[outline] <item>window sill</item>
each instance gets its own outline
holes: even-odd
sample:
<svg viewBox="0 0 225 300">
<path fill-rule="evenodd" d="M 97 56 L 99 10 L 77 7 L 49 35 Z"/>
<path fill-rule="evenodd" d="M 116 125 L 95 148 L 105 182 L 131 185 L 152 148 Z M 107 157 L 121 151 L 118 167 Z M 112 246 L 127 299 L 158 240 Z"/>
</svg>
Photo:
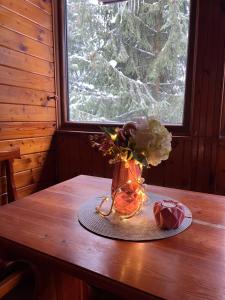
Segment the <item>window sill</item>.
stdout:
<svg viewBox="0 0 225 300">
<path fill-rule="evenodd" d="M 57 131 L 60 132 L 68 132 L 81 133 L 85 133 L 102 132 L 101 127 L 121 127 L 124 125 L 120 123 L 119 124 L 109 123 L 82 123 L 70 122 L 66 122 L 62 124 L 61 125 Z M 190 129 L 182 125 L 174 125 L 170 124 L 172 125 L 165 125 L 167 129 L 171 132 L 173 136 L 188 136 L 192 133 L 190 133 Z"/>
</svg>

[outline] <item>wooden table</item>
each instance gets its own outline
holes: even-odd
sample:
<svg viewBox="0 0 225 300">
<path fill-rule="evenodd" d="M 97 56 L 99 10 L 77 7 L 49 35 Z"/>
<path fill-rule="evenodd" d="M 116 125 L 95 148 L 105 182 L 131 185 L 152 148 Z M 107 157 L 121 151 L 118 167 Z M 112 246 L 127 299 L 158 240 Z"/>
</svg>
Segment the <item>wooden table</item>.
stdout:
<svg viewBox="0 0 225 300">
<path fill-rule="evenodd" d="M 0 208 L 0 248 L 6 250 L 8 254 L 30 259 L 36 259 L 36 263 L 42 264 L 42 268 L 53 268 L 81 278 L 93 285 L 129 299 L 141 300 L 148 299 L 153 299 L 153 296 L 165 299 L 220 299 L 225 299 L 225 196 L 212 195 L 159 187 L 155 186 L 148 186 L 149 191 L 169 196 L 184 203 L 193 211 L 193 223 L 190 228 L 177 236 L 162 240 L 149 242 L 127 242 L 108 239 L 96 235 L 86 230 L 78 223 L 77 214 L 79 207 L 82 203 L 95 197 L 109 192 L 111 180 L 86 176 L 79 176 L 34 194 L 23 199 Z"/>
</svg>

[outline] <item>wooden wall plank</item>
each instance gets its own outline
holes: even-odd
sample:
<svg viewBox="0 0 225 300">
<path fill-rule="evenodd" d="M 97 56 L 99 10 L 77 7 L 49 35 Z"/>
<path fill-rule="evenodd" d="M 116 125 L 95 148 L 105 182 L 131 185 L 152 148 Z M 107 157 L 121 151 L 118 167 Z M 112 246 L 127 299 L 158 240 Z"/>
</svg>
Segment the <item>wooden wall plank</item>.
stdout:
<svg viewBox="0 0 225 300">
<path fill-rule="evenodd" d="M 216 55 L 218 56 L 217 75 L 215 81 L 217 84 L 215 87 L 213 97 L 212 95 L 214 107 L 213 122 L 214 126 L 213 127 L 213 135 L 219 137 L 217 136 L 223 135 L 223 132 L 222 127 L 224 123 L 225 119 L 225 89 L 224 91 L 225 85 L 225 49 L 224 45 L 225 25 L 225 7 L 223 6 L 221 1 L 221 8 L 219 12 L 219 16 L 217 17 L 220 23 L 220 35 L 218 36 L 218 40 L 221 46 L 217 47 L 217 51 Z M 217 121 L 220 120 L 220 122 Z"/>
<path fill-rule="evenodd" d="M 1 195 L 0 196 L 0 206 L 6 204 L 7 202 L 7 198 L 8 200 L 7 195 L 8 194 L 3 194 Z"/>
<path fill-rule="evenodd" d="M 213 1 L 199 1 L 200 8 L 199 11 L 199 15 L 200 21 L 198 25 L 198 35 L 197 44 L 198 48 L 197 59 L 197 65 L 195 77 L 194 125 L 194 133 L 196 136 L 205 137 L 218 136 L 219 121 L 220 113 L 222 88 L 224 69 L 224 46 L 225 24 L 224 10 L 220 0 Z"/>
<path fill-rule="evenodd" d="M 6 121 L 10 122 L 15 121 L 56 121 L 56 115 L 55 108 L 51 107 L 35 106 L 15 104 L 1 104 L 0 102 L 0 120 L 5 122 Z"/>
<path fill-rule="evenodd" d="M 40 189 L 40 187 L 38 183 L 36 183 L 34 184 L 20 188 L 17 189 L 18 197 L 20 199 L 29 195 L 36 192 Z M 45 188 L 51 185 L 52 185 L 52 181 L 46 182 L 48 181 L 46 181 L 43 186 L 43 188 Z M 3 200 L 4 199 L 7 197 L 3 196 Z M 1 201 L 1 197 L 0 199 Z"/>
<path fill-rule="evenodd" d="M 0 26 L 0 45 L 23 53 L 26 53 L 33 56 L 46 60 L 50 62 L 53 62 L 53 48 L 34 40 L 21 34 Z"/>
<path fill-rule="evenodd" d="M 43 168 L 38 179 L 36 182 L 34 180 L 34 184 L 24 186 L 24 187 L 16 189 L 18 190 L 18 194 L 21 199 L 21 190 L 23 189 L 24 193 L 25 191 L 28 186 L 28 191 L 26 191 L 26 195 L 30 194 L 32 191 L 32 193 L 48 187 L 54 184 L 55 182 L 55 175 L 53 171 L 52 170 L 48 170 L 47 173 Z M 31 192 L 28 193 L 31 187 L 32 188 Z M 30 181 L 31 183 L 32 181 L 32 177 Z M 34 191 L 32 190 L 35 189 Z"/>
<path fill-rule="evenodd" d="M 94 149 L 90 146 L 89 135 L 90 135 L 88 132 L 84 134 L 77 133 L 76 136 L 76 144 L 78 148 L 79 146 L 79 150 L 76 155 L 76 159 L 80 165 L 80 173 L 78 174 L 82 174 L 87 173 L 87 175 L 97 176 L 101 173 L 103 177 L 107 177 L 108 175 L 112 176 L 113 167 L 108 163 L 108 158 L 102 157 L 101 153 L 95 149 Z M 71 135 L 69 139 L 74 139 L 75 135 Z M 80 149 L 86 149 L 85 153 Z M 71 153 L 71 156 L 74 157 L 73 153 Z M 77 167 L 73 169 L 77 171 Z"/>
<path fill-rule="evenodd" d="M 4 47 L 0 46 L 0 65 L 12 67 L 21 70 L 27 71 L 36 74 L 45 75 L 43 76 L 53 77 L 54 75 L 54 67 L 53 63 L 31 56 L 27 54 L 21 53 Z"/>
<path fill-rule="evenodd" d="M 208 80 L 209 89 L 207 94 L 204 96 L 208 98 L 206 102 L 206 98 L 203 105 L 207 107 L 205 119 L 206 124 L 203 126 L 205 126 L 204 135 L 209 137 L 212 136 L 214 129 L 213 131 L 214 125 L 214 106 L 215 100 L 213 99 L 215 94 L 215 92 L 214 88 L 211 88 L 210 85 L 216 86 L 214 84 L 218 84 L 217 75 L 218 67 L 216 68 L 213 66 L 218 66 L 218 63 L 220 59 L 219 52 L 217 48 L 218 47 L 207 47 L 208 52 L 208 56 L 205 57 L 206 60 L 205 65 L 207 66 L 207 70 Z M 218 40 L 221 30 L 220 26 L 218 26 L 218 6 L 214 5 L 210 10 L 211 12 L 212 20 L 210 26 L 213 33 L 212 35 L 211 33 L 211 38 L 209 41 L 213 46 Z M 223 46 L 224 42 L 223 42 L 221 46 Z"/>
<path fill-rule="evenodd" d="M 14 174 L 19 197 L 21 197 L 48 186 L 55 182 L 55 153 L 52 141 L 56 126 L 56 103 L 55 99 L 48 100 L 48 96 L 53 97 L 55 89 L 53 51 L 52 14 L 47 10 L 51 9 L 51 1 L 33 1 L 22 0 L 18 1 L 14 0 L 0 0 L 0 111 L 0 151 L 6 149 L 13 147 L 20 147 L 22 158 L 13 162 Z M 5 180 L 3 166 L 0 164 L 0 200 L 5 202 L 6 196 L 2 193 L 6 192 Z"/>
<path fill-rule="evenodd" d="M 37 190 L 38 192 L 38 188 L 37 184 L 33 184 L 22 188 L 17 189 L 18 199 L 19 197 L 19 199 L 29 195 L 36 192 Z"/>
<path fill-rule="evenodd" d="M 225 195 L 225 158 L 224 160 L 225 154 L 225 139 L 223 138 L 224 139 L 220 139 L 217 150 L 217 154 L 216 169 L 216 177 L 215 175 L 216 181 L 215 183 L 216 187 L 216 193 L 220 194 Z"/>
<path fill-rule="evenodd" d="M 27 196 L 40 190 L 40 187 L 38 183 L 36 183 L 34 184 L 20 188 L 17 189 L 18 197 L 20 199 Z M 46 181 L 43 186 L 43 188 L 45 188 L 51 185 L 52 185 L 52 181 L 46 182 L 48 181 Z M 3 196 L 3 200 L 5 197 L 6 196 Z M 1 196 L 0 199 L 1 201 Z"/>
<path fill-rule="evenodd" d="M 206 105 L 208 97 L 208 92 L 210 87 L 209 80 L 211 70 L 209 70 L 209 66 L 208 59 L 209 59 L 210 47 L 206 46 L 210 44 L 210 36 L 212 33 L 212 29 L 211 25 L 212 19 L 212 14 L 208 14 L 208 8 L 212 8 L 212 2 L 211 0 L 208 7 L 201 1 L 199 1 L 199 19 L 202 22 L 198 22 L 198 31 L 197 42 L 197 60 L 195 78 L 194 105 L 193 131 L 195 136 L 200 136 L 198 135 L 204 136 L 205 132 L 205 126 L 207 110 L 207 105 Z M 209 27 L 209 32 L 205 30 L 205 26 Z M 201 87 L 204 86 L 204 89 Z M 195 117 L 198 116 L 198 118 Z"/>
<path fill-rule="evenodd" d="M 52 92 L 54 92 L 54 80 L 55 79 L 44 76 L 35 74 L 28 73 L 30 72 L 22 71 L 3 66 L 0 66 L 0 83 L 3 84 L 29 88 L 45 91 Z"/>
<path fill-rule="evenodd" d="M 43 178 L 46 182 L 52 181 L 53 177 L 55 176 L 53 172 L 50 169 L 46 171 L 43 167 L 37 167 L 39 168 L 34 168 L 27 170 L 15 173 L 14 178 L 15 176 L 15 183 L 17 188 L 19 188 L 27 186 L 33 184 L 39 184 L 42 179 L 43 182 Z M 54 170 L 53 161 L 52 159 L 50 167 L 51 166 Z"/>
<path fill-rule="evenodd" d="M 54 96 L 54 93 L 47 92 L 43 91 L 39 91 L 32 89 L 22 87 L 18 87 L 7 85 L 1 85 L 0 83 L 0 92 L 1 90 L 0 97 L 0 102 L 3 103 L 21 104 L 34 105 L 43 106 L 54 107 L 56 106 L 55 99 L 50 99 L 52 100 L 47 101 L 47 96 Z"/>
<path fill-rule="evenodd" d="M 32 5 L 28 2 L 24 0 L 16 1 L 18 0 L 0 0 L 0 5 L 30 20 L 31 21 L 36 23 L 50 30 L 52 30 L 52 23 L 51 19 L 48 14 L 47 14 L 42 10 L 36 6 Z"/>
<path fill-rule="evenodd" d="M 184 140 L 180 138 L 174 138 L 172 142 L 172 150 L 169 157 L 168 161 L 166 162 L 165 175 L 165 180 L 164 185 L 169 187 L 173 187 L 182 188 L 183 182 L 183 178 L 186 174 L 187 176 L 190 174 L 187 174 L 183 167 Z M 158 167 L 159 166 L 155 167 L 158 168 Z"/>
<path fill-rule="evenodd" d="M 33 184 L 39 184 L 40 181 L 44 171 L 43 168 L 37 168 L 33 169 L 20 172 L 15 174 L 15 183 L 17 188 L 24 187 Z M 51 178 L 51 172 L 48 172 L 47 177 L 45 173 L 45 179 L 50 176 L 49 181 Z"/>
<path fill-rule="evenodd" d="M 51 1 L 49 0 L 28 0 L 28 2 L 30 2 L 35 5 L 42 9 L 43 10 L 50 14 L 52 14 L 52 8 Z"/>
<path fill-rule="evenodd" d="M 32 154 L 22 155 L 20 159 L 15 159 L 13 163 L 13 169 L 15 173 L 16 173 L 37 168 L 43 168 L 43 171 L 45 165 L 51 163 L 49 164 L 54 165 L 54 153 L 46 151 L 47 152 L 34 153 Z M 5 168 L 1 167 L 3 168 L 0 168 L 0 177 L 6 176 L 5 175 Z"/>
<path fill-rule="evenodd" d="M 1 175 L 0 180 L 0 195 L 2 195 L 7 193 L 6 182 L 6 177 L 4 176 L 3 178 Z"/>
<path fill-rule="evenodd" d="M 154 183 L 156 185 L 164 186 L 165 178 L 164 173 L 165 175 L 165 164 L 163 163 L 156 167 L 153 167 L 147 168 L 143 170 L 143 178 L 145 179 L 145 183 L 148 184 L 152 184 Z"/>
<path fill-rule="evenodd" d="M 35 153 L 21 156 L 21 159 L 18 159 L 14 160 L 13 167 L 15 173 L 27 170 L 41 167 L 46 163 L 48 155 L 53 158 L 54 153 L 42 152 L 40 153 Z M 53 162 L 53 159 L 52 160 Z"/>
<path fill-rule="evenodd" d="M 202 136 L 206 136 L 206 125 L 209 120 L 207 120 L 207 113 L 210 101 L 211 85 L 213 78 L 215 70 L 211 66 L 211 60 L 214 60 L 215 58 L 211 56 L 212 52 L 212 47 L 205 47 L 204 49 L 202 48 L 203 54 L 202 52 L 202 56 L 201 75 L 201 81 L 200 102 L 199 127 L 198 135 L 202 137 Z M 202 6 L 206 11 L 201 10 L 203 14 L 204 11 L 205 18 L 199 25 L 201 27 L 202 35 L 204 33 L 206 36 L 206 40 L 205 38 L 206 45 L 212 44 L 213 37 L 215 34 L 216 25 L 215 22 L 215 5 L 213 5 L 213 1 L 209 1 L 208 7 Z M 205 25 L 209 28 L 208 31 L 202 31 Z M 210 13 L 207 17 L 206 13 L 209 9 Z M 201 88 L 204 86 L 204 89 Z"/>
<path fill-rule="evenodd" d="M 53 46 L 53 41 L 52 32 L 44 28 L 37 24 L 30 21 L 30 20 L 26 19 L 19 15 L 8 10 L 3 7 L 0 6 L 0 24 L 4 27 L 31 38 L 39 42 L 39 43 L 43 43 L 50 46 Z"/>
<path fill-rule="evenodd" d="M 33 169 L 24 171 L 14 174 L 15 184 L 17 189 L 18 188 L 25 187 L 25 186 L 33 184 L 38 182 L 41 176 L 42 168 L 35 168 L 37 169 Z M 5 177 L 1 177 L 0 180 L 0 194 L 6 193 L 6 179 Z"/>
<path fill-rule="evenodd" d="M 21 155 L 33 153 L 38 152 L 48 151 L 52 145 L 51 146 L 52 140 L 52 136 L 48 136 L 50 137 L 42 137 L 34 138 L 20 139 L 10 140 L 0 141 L 0 150 L 9 149 L 13 147 L 20 147 L 20 149 Z"/>
<path fill-rule="evenodd" d="M 53 172 L 49 173 L 47 178 L 46 176 L 42 178 L 43 174 L 42 172 L 39 183 L 38 181 L 32 184 L 19 188 L 17 188 L 17 192 L 18 196 L 19 199 L 27 196 L 49 186 L 54 184 L 55 180 L 55 179 L 53 176 Z M 0 195 L 0 204 L 1 206 L 1 201 L 5 203 L 6 201 L 7 203 L 7 195 L 3 194 L 4 195 Z"/>
<path fill-rule="evenodd" d="M 53 153 L 43 152 L 45 153 L 38 153 L 30 155 L 25 155 L 19 160 L 15 160 L 14 164 L 14 168 L 15 174 L 14 172 L 15 184 L 17 189 L 31 185 L 35 184 L 37 190 L 48 186 L 53 184 L 55 181 L 55 166 Z M 1 169 L 0 184 L 0 195 L 4 195 L 7 191 L 6 184 L 6 179 L 5 174 Z M 50 154 L 52 155 L 50 161 L 49 158 Z M 22 170 L 23 171 L 15 172 L 18 170 Z M 29 168 L 34 166 L 36 168 Z"/>
<path fill-rule="evenodd" d="M 183 183 L 182 188 L 189 190 L 191 189 L 193 178 L 192 174 L 193 170 L 194 161 L 193 156 L 193 139 L 191 138 L 186 138 L 184 142 L 185 144 L 184 143 L 183 161 L 183 171 L 184 177 L 183 175 L 182 181 Z"/>
<path fill-rule="evenodd" d="M 204 160 L 205 142 L 205 138 L 201 137 L 199 137 L 198 142 L 198 156 L 196 172 L 196 176 L 195 185 L 199 187 L 201 190 L 204 186 L 204 183 L 206 179 L 207 181 L 208 165 L 205 165 Z"/>
<path fill-rule="evenodd" d="M 55 131 L 56 127 L 56 123 L 54 122 L 0 122 L 0 140 L 6 140 L 22 138 L 36 137 L 47 136 L 53 135 Z"/>
<path fill-rule="evenodd" d="M 215 173 L 216 165 L 217 147 L 218 139 L 219 138 L 215 137 L 210 136 L 212 137 L 199 137 L 198 140 L 198 154 L 196 164 L 195 185 L 195 189 L 204 192 L 211 193 L 215 193 L 215 185 L 216 175 Z"/>
</svg>

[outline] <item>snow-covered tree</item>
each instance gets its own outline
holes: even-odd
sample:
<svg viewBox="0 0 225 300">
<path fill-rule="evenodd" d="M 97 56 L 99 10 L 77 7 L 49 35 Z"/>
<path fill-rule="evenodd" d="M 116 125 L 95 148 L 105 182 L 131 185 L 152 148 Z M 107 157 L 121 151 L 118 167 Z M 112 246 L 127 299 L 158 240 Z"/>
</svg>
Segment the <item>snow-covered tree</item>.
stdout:
<svg viewBox="0 0 225 300">
<path fill-rule="evenodd" d="M 93 0 L 67 0 L 68 63 L 70 119 L 80 121 L 125 122 L 144 115 L 154 115 L 164 122 L 169 123 L 182 123 L 186 68 L 186 63 L 189 21 L 189 0 L 130 0 L 116 4 L 100 5 Z"/>
</svg>

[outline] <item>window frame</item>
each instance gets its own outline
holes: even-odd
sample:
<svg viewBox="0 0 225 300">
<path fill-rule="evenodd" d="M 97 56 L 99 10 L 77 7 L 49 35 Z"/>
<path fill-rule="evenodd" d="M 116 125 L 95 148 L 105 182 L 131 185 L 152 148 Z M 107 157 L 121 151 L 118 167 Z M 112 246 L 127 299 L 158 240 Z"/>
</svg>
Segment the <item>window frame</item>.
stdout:
<svg viewBox="0 0 225 300">
<path fill-rule="evenodd" d="M 100 132 L 100 126 L 111 127 L 120 126 L 124 123 L 94 123 L 84 122 L 68 121 L 69 107 L 68 78 L 67 39 L 66 0 L 57 0 L 53 2 L 53 32 L 54 40 L 55 70 L 55 76 L 56 94 L 59 101 L 57 108 L 57 113 L 58 129 L 63 131 L 96 132 Z M 199 0 L 190 0 L 190 14 L 189 31 L 187 55 L 187 63 L 185 89 L 184 102 L 183 125 L 165 125 L 174 136 L 186 136 L 191 134 L 193 126 L 193 115 L 195 82 L 197 47 L 198 20 L 199 12 Z"/>
</svg>

